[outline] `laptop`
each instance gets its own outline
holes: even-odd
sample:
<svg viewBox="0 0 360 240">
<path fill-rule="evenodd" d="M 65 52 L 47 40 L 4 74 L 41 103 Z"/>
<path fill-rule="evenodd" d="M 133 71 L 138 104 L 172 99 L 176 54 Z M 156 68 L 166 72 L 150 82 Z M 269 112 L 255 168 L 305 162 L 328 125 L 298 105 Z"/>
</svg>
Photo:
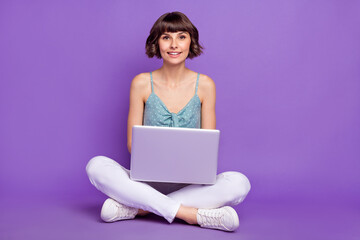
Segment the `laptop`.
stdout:
<svg viewBox="0 0 360 240">
<path fill-rule="evenodd" d="M 139 181 L 198 184 L 214 184 L 216 180 L 220 131 L 213 129 L 199 129 L 191 128 L 169 127 L 150 126 L 134 125 L 132 129 L 132 140 L 130 170 L 130 179 Z"/>
</svg>

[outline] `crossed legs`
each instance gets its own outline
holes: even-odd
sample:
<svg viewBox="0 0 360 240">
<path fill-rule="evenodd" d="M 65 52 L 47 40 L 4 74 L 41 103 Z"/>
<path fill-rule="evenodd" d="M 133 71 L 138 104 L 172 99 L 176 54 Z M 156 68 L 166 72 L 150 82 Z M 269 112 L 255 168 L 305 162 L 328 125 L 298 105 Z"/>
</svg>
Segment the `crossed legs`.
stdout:
<svg viewBox="0 0 360 240">
<path fill-rule="evenodd" d="M 138 215 L 144 215 L 151 212 L 164 217 L 170 224 L 176 216 L 190 224 L 197 224 L 196 219 L 197 208 L 203 208 L 208 209 L 217 208 L 228 205 L 236 205 L 243 201 L 251 187 L 248 179 L 243 174 L 236 172 L 224 172 L 217 175 L 216 183 L 213 185 L 190 185 L 166 195 L 163 194 L 147 184 L 146 183 L 134 181 L 129 178 L 129 171 L 113 160 L 104 156 L 96 156 L 90 160 L 86 167 L 87 173 L 92 184 L 99 190 L 111 198 L 125 205 L 139 209 Z"/>
</svg>

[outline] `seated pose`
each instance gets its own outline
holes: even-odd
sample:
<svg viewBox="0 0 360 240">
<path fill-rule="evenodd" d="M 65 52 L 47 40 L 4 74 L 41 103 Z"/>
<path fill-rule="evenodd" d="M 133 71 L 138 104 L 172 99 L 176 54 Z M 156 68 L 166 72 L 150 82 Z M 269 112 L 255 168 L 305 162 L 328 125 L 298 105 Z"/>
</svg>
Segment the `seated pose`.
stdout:
<svg viewBox="0 0 360 240">
<path fill-rule="evenodd" d="M 161 68 L 149 73 L 142 73 L 134 77 L 131 84 L 127 134 L 128 142 L 128 149 L 131 155 L 132 125 L 144 125 L 211 129 L 216 129 L 215 102 L 215 83 L 210 77 L 193 71 L 185 67 L 185 59 L 199 56 L 202 52 L 202 47 L 199 43 L 199 37 L 198 30 L 184 14 L 179 12 L 171 12 L 163 15 L 154 23 L 146 42 L 146 54 L 151 58 L 155 56 L 163 61 Z M 232 207 L 243 201 L 250 189 L 250 183 L 246 176 L 238 172 L 230 171 L 217 174 L 215 185 L 163 183 L 157 183 L 133 181 L 129 177 L 129 171 L 115 161 L 105 156 L 96 156 L 89 161 L 86 168 L 89 179 L 94 186 L 109 197 L 104 203 L 101 210 L 101 218 L 106 222 L 111 222 L 143 216 L 151 212 L 163 217 L 171 224 L 175 217 L 183 220 L 189 224 L 198 225 L 205 228 L 210 228 L 233 232 L 239 225 L 238 215 Z"/>
</svg>

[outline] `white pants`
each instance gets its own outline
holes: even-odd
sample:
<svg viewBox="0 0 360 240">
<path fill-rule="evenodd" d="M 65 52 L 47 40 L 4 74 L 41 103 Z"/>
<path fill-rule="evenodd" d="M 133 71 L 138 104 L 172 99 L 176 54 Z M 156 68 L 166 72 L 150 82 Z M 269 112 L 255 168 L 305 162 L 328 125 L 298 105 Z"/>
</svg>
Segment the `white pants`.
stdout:
<svg viewBox="0 0 360 240">
<path fill-rule="evenodd" d="M 230 171 L 217 174 L 215 185 L 187 184 L 159 183 L 149 183 L 134 181 L 129 178 L 129 170 L 123 167 L 115 161 L 105 156 L 96 156 L 89 161 L 86 167 L 87 174 L 92 184 L 99 190 L 111 198 L 125 205 L 132 207 L 149 211 L 163 217 L 170 223 L 172 223 L 176 215 L 180 205 L 198 208 L 217 208 L 228 205 L 234 206 L 242 202 L 248 193 L 251 187 L 250 183 L 246 176 L 238 172 Z"/>
</svg>

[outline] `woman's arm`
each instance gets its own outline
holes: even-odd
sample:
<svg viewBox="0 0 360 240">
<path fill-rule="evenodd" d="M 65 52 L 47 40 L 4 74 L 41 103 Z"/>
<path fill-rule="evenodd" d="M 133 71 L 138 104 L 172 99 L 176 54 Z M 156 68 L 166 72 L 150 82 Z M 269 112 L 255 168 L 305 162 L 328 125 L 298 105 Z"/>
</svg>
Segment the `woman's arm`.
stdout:
<svg viewBox="0 0 360 240">
<path fill-rule="evenodd" d="M 216 89 L 214 81 L 209 77 L 205 75 L 204 76 L 201 82 L 201 86 L 199 81 L 199 90 L 201 88 L 202 96 L 203 96 L 201 112 L 201 128 L 204 129 L 216 129 L 216 115 L 215 111 L 216 95 Z"/>
<path fill-rule="evenodd" d="M 144 75 L 145 74 L 140 74 L 136 76 L 135 76 L 131 83 L 130 92 L 130 100 L 128 117 L 127 130 L 127 145 L 129 153 L 131 154 L 132 133 L 132 129 L 133 125 L 142 125 L 143 123 L 144 100 L 144 90 L 146 87 L 146 79 Z"/>
</svg>

